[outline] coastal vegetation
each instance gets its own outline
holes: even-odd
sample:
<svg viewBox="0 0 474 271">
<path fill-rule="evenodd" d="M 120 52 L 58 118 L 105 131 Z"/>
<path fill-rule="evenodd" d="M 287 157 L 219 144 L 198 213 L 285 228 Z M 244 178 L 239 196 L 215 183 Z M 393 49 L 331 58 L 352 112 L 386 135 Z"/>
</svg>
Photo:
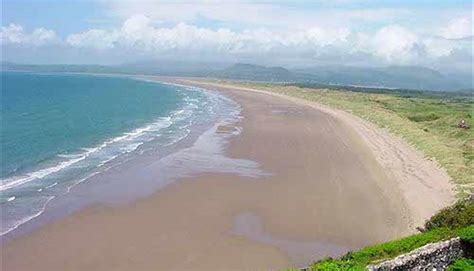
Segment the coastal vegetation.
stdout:
<svg viewBox="0 0 474 271">
<path fill-rule="evenodd" d="M 410 90 L 396 90 L 348 87 L 326 86 L 301 84 L 293 85 L 247 82 L 224 81 L 224 83 L 240 87 L 254 88 L 316 102 L 352 113 L 402 138 L 419 150 L 428 158 L 435 161 L 444 168 L 457 186 L 458 194 L 460 198 L 474 191 L 474 131 L 473 127 L 474 98 L 470 92 L 437 92 Z M 456 126 L 462 118 L 471 126 L 471 129 L 461 129 Z"/>
<path fill-rule="evenodd" d="M 468 226 L 474 224 L 474 205 L 471 199 L 459 200 L 456 204 L 445 208 L 440 211 L 429 219 L 425 224 L 424 230 L 427 231 L 435 229 L 444 227 L 449 228 L 460 228 Z M 472 242 L 474 242 L 474 236 L 470 236 Z"/>
<path fill-rule="evenodd" d="M 337 259 L 326 258 L 316 262 L 309 267 L 308 270 L 316 271 L 325 270 L 364 270 L 368 264 L 380 262 L 384 260 L 393 258 L 401 254 L 403 254 L 430 243 L 436 242 L 458 236 L 460 237 L 461 241 L 467 248 L 467 254 L 465 258 L 461 258 L 454 262 L 449 268 L 449 270 L 473 270 L 474 266 L 473 256 L 474 242 L 474 216 L 472 215 L 474 210 L 474 203 L 471 199 L 460 201 L 452 207 L 448 207 L 442 210 L 425 223 L 425 232 L 424 232 L 396 240 L 367 247 L 355 252 L 351 252 Z"/>
</svg>

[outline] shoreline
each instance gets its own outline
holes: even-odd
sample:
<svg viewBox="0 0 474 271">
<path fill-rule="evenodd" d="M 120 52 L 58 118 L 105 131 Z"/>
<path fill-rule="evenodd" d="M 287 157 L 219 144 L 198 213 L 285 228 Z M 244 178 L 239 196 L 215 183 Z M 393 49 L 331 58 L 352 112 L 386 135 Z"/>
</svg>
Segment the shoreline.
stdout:
<svg viewBox="0 0 474 271">
<path fill-rule="evenodd" d="M 137 170 L 143 173 L 146 166 L 165 157 L 176 153 L 182 150 L 191 148 L 198 138 L 207 133 L 219 122 L 237 121 L 238 106 L 219 93 L 201 90 L 197 91 L 191 87 L 179 85 L 176 92 L 184 92 L 183 105 L 166 116 L 159 117 L 153 122 L 107 139 L 92 148 L 87 147 L 90 152 L 121 140 L 135 137 L 141 131 L 146 132 L 156 127 L 156 131 L 159 135 L 151 141 L 140 141 L 139 146 L 132 141 L 133 150 L 129 155 L 128 151 L 100 163 L 97 170 L 89 172 L 87 176 L 76 181 L 63 183 L 58 181 L 50 186 L 36 191 L 41 192 L 49 192 L 48 188 L 66 186 L 64 190 L 60 190 L 48 199 L 39 212 L 20 221 L 13 227 L 8 228 L 6 222 L 3 226 L 6 231 L 0 235 L 0 241 L 5 242 L 28 233 L 48 223 L 65 217 L 74 212 L 95 204 L 124 204 L 150 194 L 143 189 L 131 188 L 129 182 L 120 177 L 120 173 L 129 173 Z M 173 169 L 165 170 L 167 176 L 160 176 L 159 181 L 155 180 L 153 185 L 142 178 L 142 185 L 153 191 L 159 189 L 160 183 L 168 183 L 173 178 L 190 170 L 186 169 L 172 173 Z M 193 110 L 194 104 L 199 101 L 207 105 L 203 110 Z M 176 88 L 176 85 L 168 82 L 152 81 L 148 83 L 163 85 L 170 85 Z M 198 98 L 187 101 L 190 93 L 200 93 Z M 208 112 L 209 110 L 222 112 L 219 116 L 211 116 Z M 130 76 L 127 78 L 136 81 L 151 81 Z M 167 125 L 157 126 L 157 124 L 166 119 Z M 187 117 L 191 111 L 195 111 L 193 117 Z M 208 116 L 204 119 L 200 116 L 206 114 Z M 105 182 L 109 185 L 100 185 Z M 200 170 L 196 165 L 195 170 Z M 116 184 L 112 184 L 113 179 Z"/>
<path fill-rule="evenodd" d="M 243 127 L 242 134 L 231 139 L 225 157 L 256 161 L 270 176 L 250 177 L 227 173 L 206 172 L 182 178 L 150 196 L 125 206 L 113 207 L 98 206 L 86 209 L 54 222 L 26 236 L 15 239 L 4 247 L 7 270 L 28 266 L 53 270 L 64 264 L 72 269 L 80 269 L 87 266 L 91 269 L 101 269 L 117 264 L 118 269 L 158 266 L 166 269 L 279 268 L 305 265 L 319 257 L 340 255 L 349 250 L 408 234 L 413 231 L 420 217 L 439 207 L 428 199 L 439 190 L 433 190 L 429 196 L 417 195 L 420 199 L 414 203 L 409 201 L 414 196 L 407 192 L 419 192 L 425 186 L 411 186 L 409 177 L 401 182 L 393 182 L 394 176 L 387 175 L 386 166 L 375 151 L 385 142 L 380 140 L 371 146 L 367 144 L 374 135 L 365 135 L 374 127 L 354 126 L 350 117 L 310 103 L 294 100 L 290 97 L 252 90 L 244 92 L 221 85 L 204 84 L 208 88 L 216 88 L 242 105 L 244 118 L 239 125 Z M 48 248 L 59 253 L 54 256 L 34 255 L 33 251 L 45 241 Z M 413 211 L 414 205 L 422 203 L 423 208 Z M 94 257 L 97 253 L 104 255 L 104 260 Z M 123 226 L 128 221 L 136 221 L 133 225 Z M 203 83 L 192 81 L 194 85 L 203 87 Z M 432 167 L 423 168 L 427 173 L 431 173 Z M 83 241 L 84 236 L 96 237 Z M 106 227 L 112 227 L 109 232 L 103 232 Z M 406 211 L 410 211 L 411 217 L 406 217 Z M 84 251 L 89 246 L 91 251 Z"/>
</svg>

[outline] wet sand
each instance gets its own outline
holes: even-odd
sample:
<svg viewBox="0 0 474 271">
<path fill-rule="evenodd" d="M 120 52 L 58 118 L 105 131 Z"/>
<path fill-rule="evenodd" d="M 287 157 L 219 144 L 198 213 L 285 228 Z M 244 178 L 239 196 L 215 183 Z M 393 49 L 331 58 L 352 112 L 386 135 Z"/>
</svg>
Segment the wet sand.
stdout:
<svg viewBox="0 0 474 271">
<path fill-rule="evenodd" d="M 393 175 L 384 168 L 362 136 L 342 119 L 321 110 L 273 95 L 220 87 L 221 91 L 240 104 L 244 118 L 238 125 L 243 129 L 239 136 L 231 138 L 225 154 L 229 157 L 256 161 L 267 175 L 258 177 L 208 172 L 180 179 L 147 198 L 120 207 L 98 206 L 83 210 L 9 242 L 2 247 L 3 270 L 210 270 L 275 269 L 304 266 L 321 257 L 339 255 L 349 250 L 412 233 L 415 216 L 400 183 L 392 181 Z M 232 127 L 221 127 L 221 133 L 232 131 Z"/>
</svg>

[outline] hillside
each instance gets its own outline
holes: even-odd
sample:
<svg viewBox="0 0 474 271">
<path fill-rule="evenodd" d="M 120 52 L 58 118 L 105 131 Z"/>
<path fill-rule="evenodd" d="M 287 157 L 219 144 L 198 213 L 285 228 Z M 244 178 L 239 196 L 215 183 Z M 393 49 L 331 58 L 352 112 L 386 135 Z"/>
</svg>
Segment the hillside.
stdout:
<svg viewBox="0 0 474 271">
<path fill-rule="evenodd" d="M 243 64 L 239 63 L 227 68 L 210 74 L 213 77 L 229 79 L 240 80 L 260 81 L 275 82 L 294 82 L 298 81 L 298 75 L 284 68 L 280 67 L 266 67 L 257 65 L 247 64 Z"/>
<path fill-rule="evenodd" d="M 346 66 L 322 66 L 295 70 L 298 72 L 311 74 L 314 81 L 329 84 L 379 87 L 407 89 L 442 90 L 453 90 L 468 89 L 472 88 L 472 82 L 464 80 L 461 76 L 447 76 L 435 70 L 423 67 L 411 66 L 392 66 L 380 68 L 350 67 Z"/>
</svg>

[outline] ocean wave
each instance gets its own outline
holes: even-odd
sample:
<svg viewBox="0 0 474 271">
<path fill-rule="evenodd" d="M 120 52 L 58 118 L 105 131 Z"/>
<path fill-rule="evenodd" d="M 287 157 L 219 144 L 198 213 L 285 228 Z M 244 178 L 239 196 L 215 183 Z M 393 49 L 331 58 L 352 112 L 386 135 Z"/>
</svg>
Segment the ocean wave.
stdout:
<svg viewBox="0 0 474 271">
<path fill-rule="evenodd" d="M 86 147 L 79 149 L 83 152 L 76 153 L 60 154 L 56 156 L 63 161 L 59 161 L 55 165 L 39 169 L 35 171 L 24 174 L 11 177 L 0 180 L 0 192 L 23 185 L 35 180 L 42 179 L 54 173 L 57 173 L 81 161 L 113 144 L 123 142 L 127 144 L 119 148 L 122 153 L 129 153 L 135 150 L 144 143 L 142 142 L 134 142 L 134 141 L 151 132 L 156 132 L 173 125 L 172 117 L 160 117 L 158 120 L 150 124 L 122 134 L 122 135 L 109 139 L 100 144 L 95 147 Z M 100 162 L 98 163 L 104 165 L 106 163 Z M 149 139 L 143 140 L 148 142 Z M 115 155 L 116 158 L 119 155 Z"/>
<path fill-rule="evenodd" d="M 45 189 L 49 189 L 59 184 L 57 183 L 59 182 L 56 182 L 52 184 L 45 187 Z"/>
<path fill-rule="evenodd" d="M 55 159 L 41 162 L 49 165 L 36 170 L 0 180 L 0 192 L 32 182 L 33 192 L 28 189 L 10 190 L 6 193 L 9 197 L 5 196 L 4 200 L 12 199 L 5 202 L 5 207 L 12 208 L 20 208 L 21 214 L 14 214 L 3 222 L 0 236 L 17 228 L 21 225 L 41 215 L 45 210 L 50 201 L 67 193 L 75 186 L 88 180 L 93 176 L 118 166 L 129 159 L 137 150 L 141 153 L 150 150 L 160 150 L 183 140 L 191 133 L 191 125 L 206 125 L 210 121 L 214 122 L 215 116 L 208 113 L 216 111 L 215 106 L 227 98 L 220 95 L 215 95 L 210 91 L 204 91 L 200 88 L 181 87 L 182 101 L 176 110 L 172 111 L 165 117 L 160 117 L 153 122 L 143 126 L 121 134 L 115 137 L 107 139 L 96 145 L 83 147 L 74 152 L 70 152 L 58 154 Z M 24 200 L 33 200 L 40 200 L 31 206 L 23 206 Z M 185 90 L 197 91 L 205 94 L 191 93 Z M 27 193 L 28 197 L 17 193 Z M 224 111 L 230 108 L 224 107 Z M 18 197 L 13 198 L 13 194 Z"/>
<path fill-rule="evenodd" d="M 17 176 L 1 180 L 0 191 L 7 190 L 24 184 L 32 181 L 36 179 L 40 179 L 45 177 L 53 173 L 57 172 L 78 162 L 86 158 L 88 156 L 80 156 L 82 157 L 72 159 L 65 161 L 61 162 L 57 165 L 50 167 L 42 169 L 26 174 L 26 176 Z"/>
<path fill-rule="evenodd" d="M 23 224 L 41 215 L 45 210 L 47 205 L 51 200 L 55 198 L 55 196 L 51 196 L 47 198 L 47 199 L 40 210 L 29 216 L 25 217 L 22 218 L 14 222 L 13 225 L 5 227 L 5 222 L 2 223 L 0 232 L 0 236 L 8 233 L 14 230 Z"/>
</svg>

